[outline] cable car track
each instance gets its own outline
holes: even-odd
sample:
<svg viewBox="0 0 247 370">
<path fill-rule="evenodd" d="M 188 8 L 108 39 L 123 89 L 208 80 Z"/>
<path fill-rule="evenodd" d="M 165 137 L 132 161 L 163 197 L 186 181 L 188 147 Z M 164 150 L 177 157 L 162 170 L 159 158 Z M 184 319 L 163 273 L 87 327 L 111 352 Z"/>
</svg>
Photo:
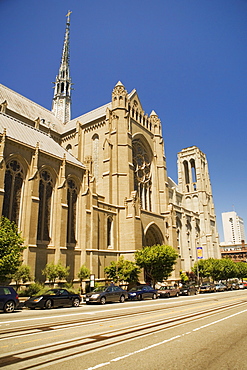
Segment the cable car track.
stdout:
<svg viewBox="0 0 247 370">
<path fill-rule="evenodd" d="M 29 369 L 47 365 L 51 365 L 52 361 L 67 360 L 71 357 L 78 355 L 88 354 L 92 351 L 103 348 L 110 345 L 119 344 L 130 339 L 134 339 L 168 329 L 172 327 L 204 318 L 235 307 L 245 305 L 246 300 L 218 306 L 210 309 L 189 313 L 183 315 L 170 317 L 165 320 L 163 318 L 140 325 L 141 324 L 130 325 L 124 328 L 112 329 L 101 331 L 93 335 L 85 335 L 75 338 L 61 341 L 47 345 L 40 345 L 35 347 L 29 348 L 24 352 L 21 350 L 0 355 L 0 368 L 4 367 L 6 370 L 10 364 L 10 366 L 16 366 L 16 369 Z M 87 324 L 87 322 L 81 322 L 82 326 Z M 110 318 L 105 319 L 110 321 Z"/>
</svg>

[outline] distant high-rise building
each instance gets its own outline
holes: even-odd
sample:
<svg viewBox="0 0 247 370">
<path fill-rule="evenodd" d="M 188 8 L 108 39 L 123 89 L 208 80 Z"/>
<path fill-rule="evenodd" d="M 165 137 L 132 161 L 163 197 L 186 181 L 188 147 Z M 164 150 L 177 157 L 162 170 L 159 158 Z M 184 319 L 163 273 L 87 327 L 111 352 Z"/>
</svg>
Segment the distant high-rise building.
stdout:
<svg viewBox="0 0 247 370">
<path fill-rule="evenodd" d="M 230 211 L 232 212 L 226 212 L 222 213 L 222 219 L 224 235 L 224 244 L 238 244 L 242 242 L 244 240 L 245 242 L 244 222 L 242 218 L 238 216 L 236 212 L 234 211 Z"/>
</svg>

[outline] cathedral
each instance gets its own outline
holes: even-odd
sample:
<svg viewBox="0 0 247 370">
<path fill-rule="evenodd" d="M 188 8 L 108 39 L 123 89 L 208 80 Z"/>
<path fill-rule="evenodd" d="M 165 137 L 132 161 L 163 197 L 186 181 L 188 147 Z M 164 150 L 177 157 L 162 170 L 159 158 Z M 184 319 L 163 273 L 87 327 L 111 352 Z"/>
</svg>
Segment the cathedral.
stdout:
<svg viewBox="0 0 247 370">
<path fill-rule="evenodd" d="M 178 253 L 178 258 L 172 278 L 178 280 L 180 271 L 189 271 L 199 257 L 198 252 L 200 246 L 200 258 L 220 258 L 220 254 L 213 199 L 206 156 L 195 146 L 182 149 L 178 156 L 178 184 L 168 177 L 161 120 L 153 109 L 149 116 L 144 111 L 136 89 L 128 92 L 120 81 L 114 86 L 109 103 L 71 120 L 71 81 L 69 65 L 69 47 L 70 17 L 68 13 L 61 62 L 56 80 L 51 112 L 5 86 L 0 85 L 0 213 L 17 224 L 27 247 L 23 257 L 24 263 L 29 265 L 35 280 L 44 281 L 41 271 L 47 263 L 60 261 L 65 266 L 70 266 L 70 279 L 76 282 L 79 268 L 85 264 L 98 282 L 105 279 L 104 268 L 121 256 L 129 260 L 134 260 L 134 252 L 146 245 L 165 244 L 172 246 Z"/>
</svg>

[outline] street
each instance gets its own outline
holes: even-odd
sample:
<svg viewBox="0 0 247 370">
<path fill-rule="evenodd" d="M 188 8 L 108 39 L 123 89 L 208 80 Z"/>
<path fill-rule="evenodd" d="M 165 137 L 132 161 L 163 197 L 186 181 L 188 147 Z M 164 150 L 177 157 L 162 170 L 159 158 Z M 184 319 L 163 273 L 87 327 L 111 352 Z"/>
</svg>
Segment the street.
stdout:
<svg viewBox="0 0 247 370">
<path fill-rule="evenodd" d="M 116 303 L 104 305 L 88 305 L 83 304 L 79 307 L 32 311 L 24 309 L 11 314 L 0 313 L 0 367 L 6 369 L 38 369 L 47 368 L 56 370 L 71 369 L 121 369 L 126 370 L 132 367 L 136 369 L 164 369 L 168 370 L 203 369 L 215 370 L 222 369 L 247 369 L 245 350 L 247 343 L 247 290 L 239 290 L 186 297 L 186 296 L 137 302 Z"/>
</svg>

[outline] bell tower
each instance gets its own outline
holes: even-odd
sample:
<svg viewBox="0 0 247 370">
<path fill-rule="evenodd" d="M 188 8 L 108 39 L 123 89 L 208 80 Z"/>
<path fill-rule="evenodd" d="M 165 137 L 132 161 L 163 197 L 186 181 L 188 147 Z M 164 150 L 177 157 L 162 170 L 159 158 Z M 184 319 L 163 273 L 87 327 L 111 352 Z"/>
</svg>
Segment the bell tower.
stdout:
<svg viewBox="0 0 247 370">
<path fill-rule="evenodd" d="M 68 11 L 67 17 L 65 34 L 62 55 L 62 57 L 58 74 L 56 78 L 54 89 L 54 94 L 52 107 L 52 111 L 55 116 L 64 124 L 71 120 L 71 85 L 72 85 L 70 76 L 69 61 L 69 46 L 70 24 L 70 17 L 71 11 Z"/>
</svg>

